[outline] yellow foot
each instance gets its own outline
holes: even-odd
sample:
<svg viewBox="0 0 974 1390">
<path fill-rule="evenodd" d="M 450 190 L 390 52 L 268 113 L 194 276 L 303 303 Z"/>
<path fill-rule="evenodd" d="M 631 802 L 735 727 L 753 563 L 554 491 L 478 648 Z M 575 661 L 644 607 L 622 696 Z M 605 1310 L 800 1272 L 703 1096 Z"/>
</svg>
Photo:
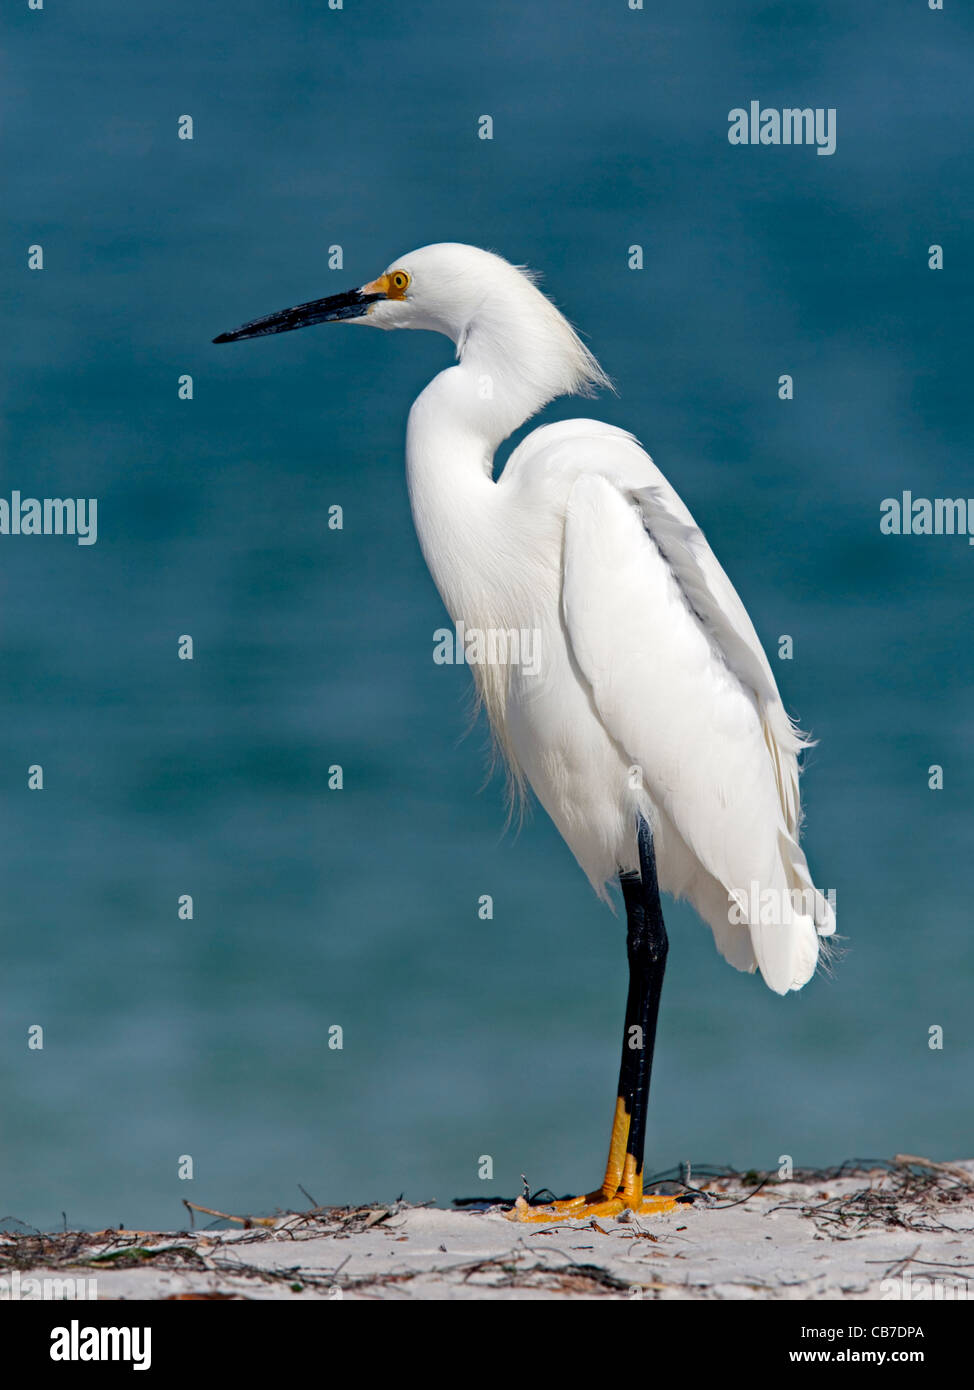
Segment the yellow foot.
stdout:
<svg viewBox="0 0 974 1390">
<path fill-rule="evenodd" d="M 609 1199 L 603 1190 L 569 1199 L 554 1201 L 543 1206 L 532 1206 L 522 1197 L 517 1198 L 513 1208 L 504 1213 L 507 1219 L 520 1222 L 545 1223 L 568 1220 L 586 1220 L 600 1217 L 616 1219 L 627 1211 L 639 1216 L 656 1215 L 674 1210 L 679 1205 L 676 1197 L 653 1194 L 628 1197 L 620 1193 Z"/>
</svg>

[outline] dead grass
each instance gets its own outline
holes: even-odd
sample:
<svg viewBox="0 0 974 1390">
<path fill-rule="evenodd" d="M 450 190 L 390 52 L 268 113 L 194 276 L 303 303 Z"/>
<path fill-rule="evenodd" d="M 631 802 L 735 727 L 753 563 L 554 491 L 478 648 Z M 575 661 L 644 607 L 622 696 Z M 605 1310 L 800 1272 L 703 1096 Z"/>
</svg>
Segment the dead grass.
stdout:
<svg viewBox="0 0 974 1390">
<path fill-rule="evenodd" d="M 445 1258 L 442 1267 L 357 1274 L 345 1272 L 346 1259 L 331 1268 L 310 1270 L 301 1263 L 300 1246 L 306 1240 L 327 1237 L 340 1241 L 383 1225 L 412 1205 L 402 1202 L 346 1208 L 316 1206 L 267 1217 L 238 1216 L 186 1202 L 192 1224 L 200 1214 L 209 1218 L 209 1229 L 165 1233 L 129 1230 L 37 1232 L 9 1219 L 0 1224 L 0 1274 L 14 1270 L 89 1271 L 140 1267 L 221 1275 L 232 1280 L 285 1286 L 295 1294 L 305 1289 L 370 1296 L 434 1276 L 455 1285 L 619 1297 L 630 1285 L 596 1263 L 582 1263 L 554 1249 L 520 1248 L 502 1256 L 453 1262 Z M 966 1232 L 955 1223 L 970 1213 L 974 1176 L 963 1168 L 902 1154 L 891 1160 L 853 1160 L 825 1170 L 797 1170 L 791 1180 L 724 1168 L 683 1169 L 657 1175 L 652 1186 L 695 1196 L 700 1203 L 722 1208 L 737 1205 L 780 1191 L 782 1199 L 769 1210 L 792 1210 L 813 1223 L 818 1233 L 833 1240 L 853 1239 L 872 1229 L 895 1228 L 921 1233 Z M 270 1268 L 247 1261 L 248 1247 L 272 1240 L 294 1242 L 295 1264 Z M 242 1292 L 179 1294 L 175 1298 L 247 1297 Z M 655 1239 L 633 1223 L 632 1235 Z M 816 1192 L 787 1193 L 795 1184 Z M 610 1234 L 592 1221 L 594 1235 Z M 862 1179 L 850 1192 L 848 1179 Z M 841 1181 L 842 1193 L 829 1191 Z"/>
</svg>

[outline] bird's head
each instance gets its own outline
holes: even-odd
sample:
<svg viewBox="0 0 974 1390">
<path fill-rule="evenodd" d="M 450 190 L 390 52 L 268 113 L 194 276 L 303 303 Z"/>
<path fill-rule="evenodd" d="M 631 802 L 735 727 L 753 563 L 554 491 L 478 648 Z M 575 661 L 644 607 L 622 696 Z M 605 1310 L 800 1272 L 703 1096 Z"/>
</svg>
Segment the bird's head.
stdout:
<svg viewBox="0 0 974 1390">
<path fill-rule="evenodd" d="M 395 259 L 379 277 L 356 288 L 255 319 L 214 339 L 215 343 L 240 341 L 332 321 L 353 322 L 385 329 L 410 328 L 442 332 L 456 344 L 458 358 L 469 356 L 495 370 L 521 376 L 526 372 L 537 378 L 538 393 L 548 400 L 563 393 L 590 393 L 593 388 L 609 385 L 597 362 L 562 315 L 540 291 L 529 274 L 492 253 L 459 243 L 441 243 L 422 248 Z"/>
</svg>

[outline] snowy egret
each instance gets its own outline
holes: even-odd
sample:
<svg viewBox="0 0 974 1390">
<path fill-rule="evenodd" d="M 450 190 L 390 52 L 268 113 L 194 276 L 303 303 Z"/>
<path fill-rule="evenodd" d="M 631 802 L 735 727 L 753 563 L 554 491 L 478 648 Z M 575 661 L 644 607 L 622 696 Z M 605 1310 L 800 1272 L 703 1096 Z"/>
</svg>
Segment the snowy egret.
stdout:
<svg viewBox="0 0 974 1390">
<path fill-rule="evenodd" d="M 631 434 L 595 420 L 577 419 L 540 427 L 522 441 L 495 480 L 492 459 L 499 444 L 547 403 L 562 394 L 588 394 L 609 383 L 592 354 L 527 272 L 486 251 L 459 244 L 437 244 L 404 255 L 364 286 L 255 320 L 214 340 L 227 343 L 337 320 L 379 327 L 435 330 L 454 341 L 457 361 L 430 382 L 410 410 L 406 442 L 407 487 L 421 549 L 456 629 L 487 636 L 471 660 L 480 697 L 517 790 L 529 783 L 601 898 L 618 875 L 626 908 L 629 981 L 619 1086 L 605 1177 L 599 1190 L 538 1210 L 520 1200 L 514 1215 L 529 1219 L 667 1210 L 675 1199 L 643 1194 L 642 1169 L 647 1106 L 659 1003 L 668 947 L 659 889 L 691 901 L 733 967 L 760 973 L 778 994 L 801 988 L 815 972 L 820 938 L 835 930 L 831 905 L 813 884 L 800 843 L 799 752 L 808 745 L 784 710 L 771 669 L 745 608 L 682 500 Z M 532 662 L 517 661 L 517 634 L 531 634 Z"/>
</svg>

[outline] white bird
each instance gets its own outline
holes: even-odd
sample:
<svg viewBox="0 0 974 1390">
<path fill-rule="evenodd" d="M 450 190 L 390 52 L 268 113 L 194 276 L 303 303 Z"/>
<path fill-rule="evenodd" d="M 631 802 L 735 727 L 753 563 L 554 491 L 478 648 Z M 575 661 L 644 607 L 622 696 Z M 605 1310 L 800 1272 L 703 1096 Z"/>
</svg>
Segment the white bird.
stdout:
<svg viewBox="0 0 974 1390">
<path fill-rule="evenodd" d="M 379 278 L 357 289 L 255 320 L 214 341 L 236 341 L 338 319 L 385 329 L 437 330 L 455 343 L 457 363 L 435 377 L 410 409 L 405 446 L 408 489 L 416 531 L 435 584 L 453 621 L 484 636 L 487 658 L 473 664 L 480 696 L 516 787 L 531 786 L 600 897 L 618 874 L 627 911 L 630 980 L 617 1102 L 605 1179 L 596 1192 L 537 1209 L 519 1199 L 512 1216 L 531 1219 L 669 1209 L 674 1198 L 643 1195 L 642 1160 L 657 1011 L 668 948 L 658 889 L 689 900 L 712 930 L 719 951 L 738 970 L 758 971 L 779 994 L 803 987 L 815 972 L 821 938 L 835 931 L 831 906 L 813 884 L 800 842 L 799 752 L 808 745 L 782 706 L 773 673 L 743 604 L 682 500 L 632 434 L 595 420 L 577 419 L 537 428 L 516 448 L 499 478 L 493 476 L 494 454 L 501 442 L 552 399 L 609 385 L 595 358 L 527 272 L 482 249 L 451 243 L 428 246 L 396 259 Z M 532 661 L 514 659 L 529 645 Z"/>
</svg>

